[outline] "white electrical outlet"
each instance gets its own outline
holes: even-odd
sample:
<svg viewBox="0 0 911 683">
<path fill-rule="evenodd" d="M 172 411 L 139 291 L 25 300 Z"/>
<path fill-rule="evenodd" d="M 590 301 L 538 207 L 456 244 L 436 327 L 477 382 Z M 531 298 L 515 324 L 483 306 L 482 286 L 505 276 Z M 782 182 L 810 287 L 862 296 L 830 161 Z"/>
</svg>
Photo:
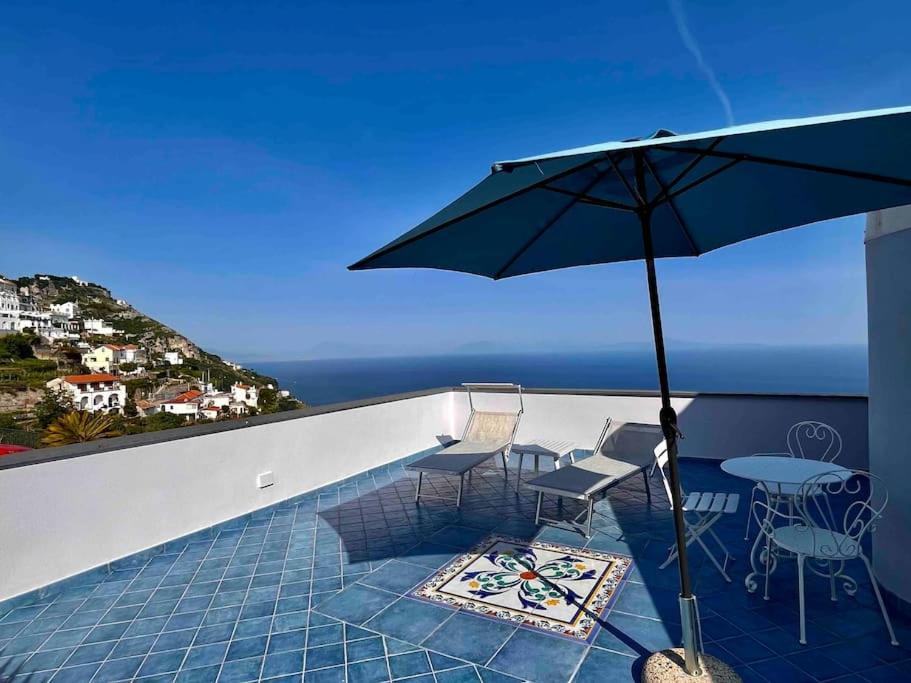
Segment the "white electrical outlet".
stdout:
<svg viewBox="0 0 911 683">
<path fill-rule="evenodd" d="M 273 471 L 268 471 L 262 473 L 258 475 L 257 480 L 257 486 L 260 488 L 265 488 L 274 485 L 275 481 Z"/>
</svg>

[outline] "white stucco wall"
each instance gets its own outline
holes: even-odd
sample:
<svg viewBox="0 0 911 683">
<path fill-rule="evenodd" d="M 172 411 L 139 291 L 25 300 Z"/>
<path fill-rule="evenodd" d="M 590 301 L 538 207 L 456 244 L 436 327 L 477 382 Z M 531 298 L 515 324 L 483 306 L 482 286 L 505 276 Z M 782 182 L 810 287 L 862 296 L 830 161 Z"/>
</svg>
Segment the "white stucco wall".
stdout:
<svg viewBox="0 0 911 683">
<path fill-rule="evenodd" d="M 102 564 L 437 445 L 436 435 L 446 432 L 451 425 L 451 394 L 442 393 L 190 438 L 9 469 L 0 472 L 0 601 Z M 275 484 L 262 490 L 256 487 L 257 474 L 270 470 L 274 473 Z"/>
<path fill-rule="evenodd" d="M 871 472 L 883 478 L 889 491 L 889 507 L 874 536 L 873 557 L 876 574 L 885 588 L 906 601 L 911 601 L 911 554 L 907 551 L 911 540 L 911 489 L 908 465 L 911 440 L 911 423 L 909 407 L 909 389 L 911 385 L 911 227 L 911 206 L 870 213 L 867 220 L 866 245 L 870 409 L 869 430 Z"/>
</svg>

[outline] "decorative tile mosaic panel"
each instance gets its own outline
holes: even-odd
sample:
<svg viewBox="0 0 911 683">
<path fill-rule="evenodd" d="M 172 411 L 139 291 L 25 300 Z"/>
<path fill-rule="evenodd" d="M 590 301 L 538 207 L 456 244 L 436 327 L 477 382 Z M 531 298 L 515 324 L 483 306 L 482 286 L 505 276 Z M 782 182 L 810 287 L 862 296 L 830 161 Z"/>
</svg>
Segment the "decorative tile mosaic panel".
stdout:
<svg viewBox="0 0 911 683">
<path fill-rule="evenodd" d="M 447 565 L 411 593 L 415 597 L 486 616 L 588 642 L 595 636 L 599 627 L 598 619 L 615 597 L 631 566 L 632 560 L 625 556 L 543 542 L 530 542 L 506 536 L 492 535 Z"/>
</svg>

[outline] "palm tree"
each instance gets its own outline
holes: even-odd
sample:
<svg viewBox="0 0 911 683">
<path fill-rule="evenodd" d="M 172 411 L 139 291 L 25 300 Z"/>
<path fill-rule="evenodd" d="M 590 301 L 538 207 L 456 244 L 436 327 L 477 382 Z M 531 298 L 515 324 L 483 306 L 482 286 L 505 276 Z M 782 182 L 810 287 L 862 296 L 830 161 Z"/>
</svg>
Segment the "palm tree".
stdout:
<svg viewBox="0 0 911 683">
<path fill-rule="evenodd" d="M 72 411 L 60 417 L 48 426 L 47 433 L 42 440 L 42 444 L 46 446 L 60 446 L 91 441 L 99 438 L 103 438 L 120 435 L 118 431 L 112 429 L 114 422 L 112 416 L 104 414 L 95 414 L 85 411 Z"/>
</svg>

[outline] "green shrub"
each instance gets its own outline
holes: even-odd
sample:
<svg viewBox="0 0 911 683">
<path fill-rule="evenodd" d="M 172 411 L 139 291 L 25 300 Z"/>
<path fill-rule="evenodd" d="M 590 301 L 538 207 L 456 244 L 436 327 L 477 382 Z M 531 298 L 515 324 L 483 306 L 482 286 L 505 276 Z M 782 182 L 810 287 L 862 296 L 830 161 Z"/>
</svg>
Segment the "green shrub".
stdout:
<svg viewBox="0 0 911 683">
<path fill-rule="evenodd" d="M 38 426 L 45 430 L 51 424 L 74 409 L 69 393 L 62 389 L 45 389 L 43 397 L 34 405 L 34 413 Z"/>
<path fill-rule="evenodd" d="M 146 431 L 150 432 L 170 429 L 183 426 L 187 424 L 186 419 L 173 413 L 163 412 L 158 412 L 146 418 L 144 426 Z"/>
<path fill-rule="evenodd" d="M 33 345 L 38 339 L 33 335 L 19 333 L 15 333 L 2 336 L 0 336 L 0 359 L 10 358 L 14 360 L 30 359 L 34 357 Z"/>
</svg>

